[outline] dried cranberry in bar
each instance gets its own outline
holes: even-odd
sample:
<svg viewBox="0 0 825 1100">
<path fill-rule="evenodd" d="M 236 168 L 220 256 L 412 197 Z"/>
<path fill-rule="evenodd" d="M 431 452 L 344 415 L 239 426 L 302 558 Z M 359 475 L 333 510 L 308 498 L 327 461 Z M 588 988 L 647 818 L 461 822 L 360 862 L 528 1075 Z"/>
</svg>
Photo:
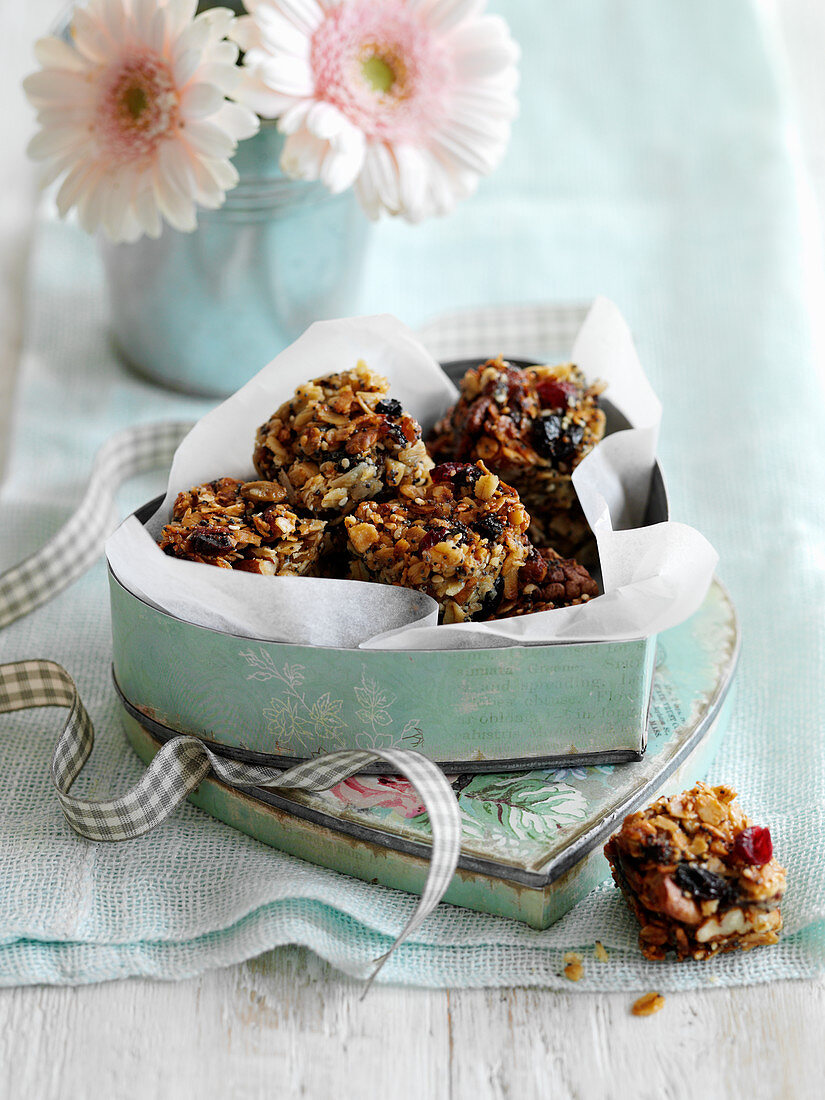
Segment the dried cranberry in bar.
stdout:
<svg viewBox="0 0 825 1100">
<path fill-rule="evenodd" d="M 322 377 L 298 387 L 293 397 L 276 411 L 257 431 L 253 459 L 260 475 L 284 485 L 290 503 L 329 520 L 352 511 L 359 501 L 399 493 L 406 488 L 416 489 L 426 484 L 433 464 L 422 441 L 420 425 L 402 407 L 399 401 L 388 396 L 389 383 L 359 360 L 354 369 Z"/>
<path fill-rule="evenodd" d="M 606 419 L 597 399 L 605 387 L 601 382 L 589 383 L 575 365 L 516 367 L 498 357 L 468 370 L 461 382 L 459 401 L 434 428 L 427 445 L 434 459 L 444 463 L 481 461 L 516 489 L 533 520 L 529 535 L 536 546 L 552 546 L 563 554 L 573 556 L 591 537 L 570 478 L 575 468 L 602 438 Z"/>
<path fill-rule="evenodd" d="M 786 887 L 786 871 L 774 858 L 769 828 L 751 824 L 743 813 L 731 787 L 698 784 L 690 790 L 674 797 L 663 797 L 646 809 L 630 815 L 604 848 L 613 876 L 641 925 L 639 940 L 643 954 L 650 959 L 663 959 L 670 950 L 680 958 L 707 959 L 718 953 L 776 943 L 782 926 L 780 903 Z"/>
</svg>

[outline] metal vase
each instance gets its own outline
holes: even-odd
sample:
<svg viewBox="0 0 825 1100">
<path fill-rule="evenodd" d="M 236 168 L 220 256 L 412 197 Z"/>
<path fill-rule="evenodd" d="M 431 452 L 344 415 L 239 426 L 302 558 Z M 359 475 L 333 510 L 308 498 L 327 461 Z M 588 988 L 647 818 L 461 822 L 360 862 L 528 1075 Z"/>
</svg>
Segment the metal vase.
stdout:
<svg viewBox="0 0 825 1100">
<path fill-rule="evenodd" d="M 235 391 L 316 320 L 356 314 L 369 225 L 351 190 L 335 197 L 321 184 L 290 180 L 280 171 L 279 161 L 284 139 L 272 124 L 264 123 L 257 136 L 240 143 L 234 161 L 241 179 L 218 211 L 201 211 L 194 233 L 181 233 L 166 227 L 158 240 L 144 238 L 133 244 L 101 243 L 110 303 L 112 334 L 119 353 L 139 373 L 167 387 L 199 395 L 222 396 Z"/>
</svg>

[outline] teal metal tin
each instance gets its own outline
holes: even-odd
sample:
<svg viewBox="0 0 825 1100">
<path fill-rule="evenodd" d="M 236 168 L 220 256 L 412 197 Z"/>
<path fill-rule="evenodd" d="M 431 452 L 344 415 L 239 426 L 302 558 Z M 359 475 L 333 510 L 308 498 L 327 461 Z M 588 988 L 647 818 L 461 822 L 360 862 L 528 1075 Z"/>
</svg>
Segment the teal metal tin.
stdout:
<svg viewBox="0 0 825 1100">
<path fill-rule="evenodd" d="M 255 640 L 192 624 L 156 609 L 126 589 L 110 571 L 114 682 L 126 713 L 161 741 L 177 733 L 195 734 L 228 757 L 284 768 L 321 753 L 342 749 L 415 748 L 449 771 L 485 773 L 558 766 L 607 765 L 640 760 L 645 754 L 657 636 L 619 642 L 571 643 L 454 651 L 393 651 L 338 649 Z M 660 467 L 654 466 L 644 524 L 667 520 L 668 502 Z M 604 401 L 609 433 L 630 426 L 610 402 Z M 469 362 L 443 363 L 447 375 L 460 379 Z M 135 513 L 145 523 L 161 502 L 158 498 Z M 379 774 L 391 769 L 378 763 L 366 771 Z"/>
<path fill-rule="evenodd" d="M 740 642 L 735 610 L 720 584 L 714 581 L 701 609 L 690 620 L 659 635 L 649 714 L 649 748 L 642 760 L 621 766 L 559 767 L 473 776 L 466 767 L 451 777 L 462 819 L 462 846 L 458 867 L 445 899 L 453 904 L 521 921 L 545 929 L 610 875 L 601 847 L 625 815 L 665 794 L 689 787 L 708 770 L 728 724 Z M 302 858 L 355 877 L 420 894 L 426 878 L 431 838 L 428 819 L 413 793 L 381 777 L 360 776 L 325 792 L 234 790 L 212 778 L 205 780 L 189 800 L 211 815 L 268 844 Z M 147 764 L 168 736 L 150 732 L 147 721 L 124 714 L 126 737 Z"/>
<path fill-rule="evenodd" d="M 348 748 L 414 747 L 448 769 L 483 771 L 566 763 L 614 763 L 641 758 L 646 742 L 646 719 L 655 652 L 655 638 L 619 643 L 570 644 L 449 652 L 413 652 L 331 649 L 252 640 L 188 623 L 155 609 L 126 590 L 110 572 L 115 685 L 127 710 L 157 733 L 171 731 L 195 734 L 236 757 L 283 767 L 318 754 Z"/>
<path fill-rule="evenodd" d="M 218 211 L 200 211 L 194 233 L 181 233 L 166 227 L 158 240 L 146 238 L 125 245 L 100 241 L 109 297 L 112 335 L 119 352 L 134 369 L 164 386 L 196 394 L 224 396 L 235 391 L 316 320 L 356 314 L 369 224 L 352 191 L 333 196 L 322 184 L 291 180 L 280 171 L 279 161 L 284 139 L 272 123 L 263 123 L 259 134 L 240 143 L 233 160 L 241 179 Z"/>
</svg>

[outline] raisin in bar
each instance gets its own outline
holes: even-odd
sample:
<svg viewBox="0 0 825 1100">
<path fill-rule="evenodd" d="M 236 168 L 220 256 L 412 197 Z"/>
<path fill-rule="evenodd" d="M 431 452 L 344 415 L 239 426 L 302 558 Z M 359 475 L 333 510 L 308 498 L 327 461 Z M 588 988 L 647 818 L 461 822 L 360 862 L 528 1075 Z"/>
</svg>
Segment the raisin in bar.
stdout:
<svg viewBox="0 0 825 1100">
<path fill-rule="evenodd" d="M 460 399 L 435 427 L 427 444 L 435 460 L 482 461 L 517 490 L 533 521 L 529 537 L 537 546 L 552 546 L 567 555 L 573 555 L 591 536 L 570 478 L 575 468 L 603 437 L 606 419 L 597 399 L 606 386 L 600 382 L 589 384 L 575 365 L 516 367 L 498 357 L 468 370 L 460 383 Z"/>
<path fill-rule="evenodd" d="M 426 485 L 432 464 L 421 437 L 421 428 L 396 399 L 390 398 L 388 381 L 359 361 L 353 370 L 323 377 L 299 387 L 291 400 L 283 404 L 257 431 L 253 460 L 261 477 L 279 481 L 286 489 L 291 503 L 328 518 L 351 511 L 359 501 Z"/>
<path fill-rule="evenodd" d="M 584 566 L 574 559 L 566 559 L 550 548 L 538 549 L 532 546 L 527 559 L 519 572 L 517 594 L 513 600 L 502 599 L 490 615 L 490 619 L 500 619 L 581 604 L 598 595 L 598 585 Z"/>
<path fill-rule="evenodd" d="M 170 556 L 263 575 L 301 575 L 317 573 L 319 560 L 324 548 L 325 522 L 314 517 L 302 517 L 282 502 L 286 497 L 286 490 L 278 483 L 266 481 L 245 482 L 226 477 L 195 487 L 179 494 L 173 506 L 173 522 L 164 526 L 159 545 Z"/>
<path fill-rule="evenodd" d="M 779 905 L 785 889 L 786 872 L 773 857 L 770 830 L 750 823 L 736 801 L 736 792 L 725 786 L 710 787 L 700 782 L 690 790 L 679 795 L 661 798 L 646 809 L 629 815 L 604 849 L 614 878 L 641 924 L 639 943 L 646 958 L 663 959 L 670 949 L 680 958 L 706 959 L 718 953 L 776 943 L 782 923 Z"/>
<path fill-rule="evenodd" d="M 361 502 L 353 515 L 345 518 L 352 563 L 352 578 L 418 589 L 428 593 L 439 603 L 441 620 L 447 624 L 484 616 L 499 599 L 515 599 L 518 589 L 518 572 L 531 550 L 526 535 L 530 520 L 515 491 L 481 464 L 447 463 L 432 470 L 432 484 L 417 497 L 386 502 Z"/>
</svg>

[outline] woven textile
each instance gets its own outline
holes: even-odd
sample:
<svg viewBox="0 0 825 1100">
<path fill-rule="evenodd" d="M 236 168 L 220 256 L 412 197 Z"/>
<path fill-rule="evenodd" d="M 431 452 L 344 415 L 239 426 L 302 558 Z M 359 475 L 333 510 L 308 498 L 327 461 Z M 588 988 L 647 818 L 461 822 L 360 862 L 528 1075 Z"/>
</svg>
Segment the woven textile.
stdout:
<svg viewBox="0 0 825 1100">
<path fill-rule="evenodd" d="M 823 408 L 801 294 L 801 235 L 782 107 L 753 11 L 744 0 L 673 5 L 647 0 L 619 7 L 605 0 L 537 5 L 515 0 L 506 12 L 524 48 L 522 111 L 508 162 L 450 220 L 414 228 L 390 223 L 376 232 L 363 303 L 365 312 L 391 311 L 417 325 L 441 311 L 492 302 L 579 301 L 604 292 L 618 303 L 635 328 L 643 363 L 666 408 L 661 447 L 674 516 L 700 528 L 721 552 L 720 572 L 740 611 L 745 642 L 736 709 L 712 778 L 733 783 L 754 819 L 769 824 L 789 874 L 785 936 L 779 946 L 704 964 L 659 965 L 640 960 L 634 925 L 615 890 L 604 885 L 547 932 L 442 905 L 389 960 L 378 980 L 435 985 L 538 984 L 572 989 L 561 975 L 563 951 L 604 942 L 610 961 L 588 967 L 576 989 L 675 989 L 811 975 L 825 969 L 825 754 L 823 746 L 825 623 L 825 468 Z M 351 974 L 387 950 L 415 907 L 416 899 L 302 863 L 244 837 L 186 804 L 158 832 L 118 846 L 81 841 L 64 824 L 47 769 L 62 714 L 45 710 L 10 715 L 0 723 L 0 982 L 86 982 L 134 974 L 179 977 L 246 958 L 280 943 L 303 943 Z M 123 370 L 108 347 L 100 276 L 93 245 L 69 227 L 45 226 L 32 265 L 28 339 L 18 393 L 10 468 L 4 488 L 0 568 L 35 554 L 79 503 L 96 449 L 112 432 L 139 421 L 197 418 L 208 403 L 156 391 Z M 111 798 L 137 782 L 143 769 L 120 734 L 109 675 L 110 643 L 105 574 L 100 562 L 60 596 L 0 632 L 0 662 L 47 656 L 70 670 L 97 730 L 95 755 L 77 785 L 79 796 Z M 455 317 L 423 331 L 437 353 L 560 354 L 539 304 L 515 311 L 498 307 L 473 318 Z M 163 476 L 141 475 L 120 498 L 123 512 L 158 492 Z M 538 35 L 537 17 L 554 29 Z"/>
</svg>

